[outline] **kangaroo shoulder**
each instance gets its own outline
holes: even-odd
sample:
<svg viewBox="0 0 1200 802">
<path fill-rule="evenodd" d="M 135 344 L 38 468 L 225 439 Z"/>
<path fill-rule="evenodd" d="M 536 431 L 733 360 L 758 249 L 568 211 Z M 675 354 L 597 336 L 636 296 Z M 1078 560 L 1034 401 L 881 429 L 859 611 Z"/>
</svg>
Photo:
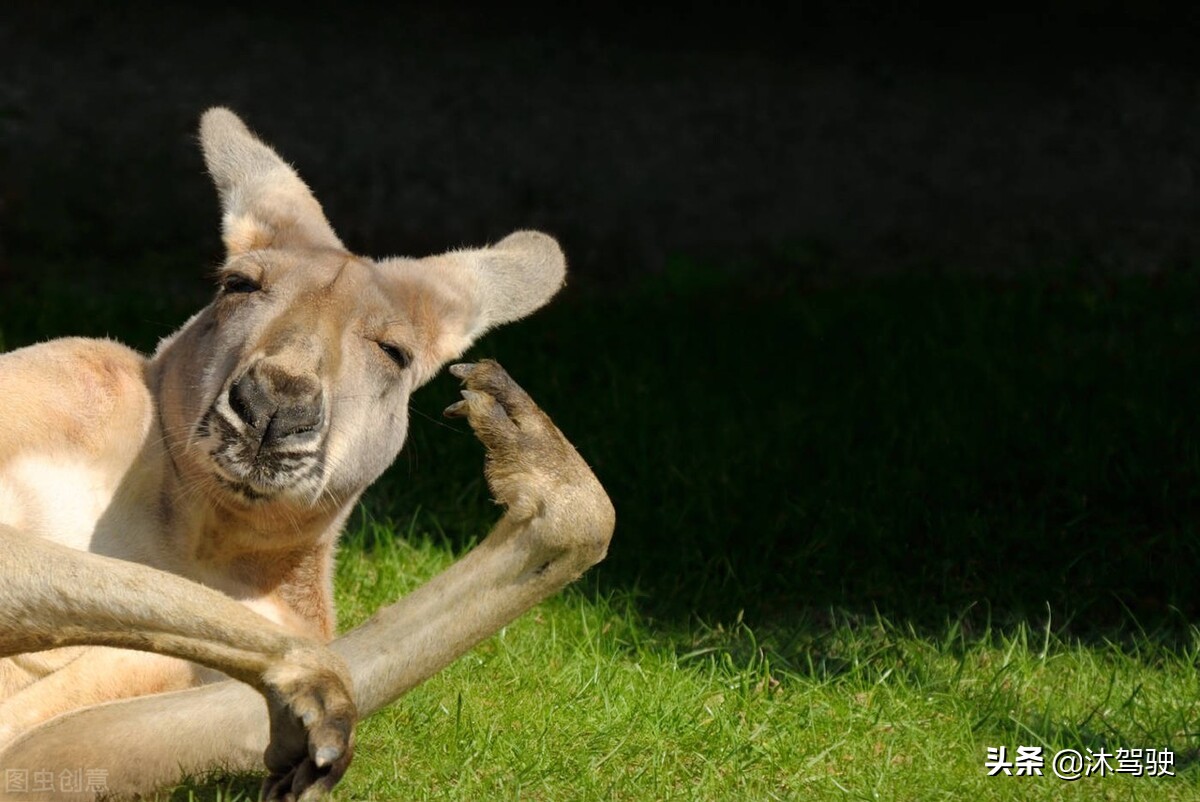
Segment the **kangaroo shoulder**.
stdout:
<svg viewBox="0 0 1200 802">
<path fill-rule="evenodd" d="M 152 418 L 153 402 L 145 380 L 145 358 L 134 350 L 110 340 L 63 337 L 0 355 L 0 452 L 32 446 L 77 449 L 92 452 L 105 449 L 114 438 L 123 438 L 144 433 Z"/>
</svg>

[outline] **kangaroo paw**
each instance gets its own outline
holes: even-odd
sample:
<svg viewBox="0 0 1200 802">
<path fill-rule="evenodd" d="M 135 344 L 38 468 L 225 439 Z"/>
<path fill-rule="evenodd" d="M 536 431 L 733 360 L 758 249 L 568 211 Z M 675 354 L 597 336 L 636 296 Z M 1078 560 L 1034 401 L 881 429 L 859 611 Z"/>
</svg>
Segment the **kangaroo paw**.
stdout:
<svg viewBox="0 0 1200 802">
<path fill-rule="evenodd" d="M 285 663 L 267 673 L 267 695 L 271 726 L 271 741 L 264 758 L 270 775 L 264 783 L 262 797 L 268 800 L 293 800 L 319 797 L 334 786 L 345 772 L 352 759 L 357 712 L 349 691 L 349 679 L 344 666 L 325 649 L 295 649 L 285 657 Z"/>
</svg>

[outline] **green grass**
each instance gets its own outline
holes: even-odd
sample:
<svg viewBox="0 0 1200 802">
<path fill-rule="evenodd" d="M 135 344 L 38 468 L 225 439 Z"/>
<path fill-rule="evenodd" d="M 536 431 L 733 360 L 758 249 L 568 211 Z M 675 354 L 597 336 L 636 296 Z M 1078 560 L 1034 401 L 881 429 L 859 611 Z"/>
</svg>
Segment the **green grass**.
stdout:
<svg viewBox="0 0 1200 802">
<path fill-rule="evenodd" d="M 1200 653 L 1197 516 L 1200 481 L 1200 277 L 1185 269 L 1147 277 L 1097 279 L 1076 273 L 1002 280 L 925 276 L 870 280 L 778 279 L 743 288 L 721 273 L 684 264 L 642 287 L 573 292 L 533 319 L 491 335 L 470 354 L 497 357 L 555 419 L 594 466 L 617 506 L 618 526 L 609 559 L 569 592 L 544 604 L 361 727 L 356 762 L 337 796 L 343 799 L 1200 799 L 1197 657 Z M 409 446 L 350 523 L 336 581 L 344 626 L 431 576 L 484 533 L 496 516 L 481 478 L 479 447 L 464 426 L 439 418 L 456 385 L 444 376 L 415 396 Z M 72 284 L 49 290 L 43 282 L 5 290 L 0 303 L 0 336 L 8 347 L 61 333 L 110 334 L 147 349 L 203 300 L 193 286 L 165 295 L 122 284 L 123 297 Z M 1044 777 L 987 777 L 984 750 L 999 745 L 1065 749 L 1170 748 L 1176 751 L 1176 778 L 1088 777 L 1072 783 Z M 177 799 L 212 797 L 209 788 L 179 791 Z M 227 799 L 252 786 L 234 782 Z"/>
</svg>

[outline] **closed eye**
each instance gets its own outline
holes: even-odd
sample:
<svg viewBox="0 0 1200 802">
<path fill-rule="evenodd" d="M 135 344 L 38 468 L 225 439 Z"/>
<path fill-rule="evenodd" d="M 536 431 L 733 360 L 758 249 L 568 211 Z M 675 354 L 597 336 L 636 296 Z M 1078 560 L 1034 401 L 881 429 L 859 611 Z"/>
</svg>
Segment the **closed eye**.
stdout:
<svg viewBox="0 0 1200 802">
<path fill-rule="evenodd" d="M 223 292 L 227 294 L 241 294 L 257 292 L 261 289 L 261 285 L 253 279 L 241 274 L 233 273 L 235 274 L 229 274 L 222 278 L 220 285 Z"/>
<path fill-rule="evenodd" d="M 379 347 L 399 368 L 403 369 L 408 367 L 412 360 L 411 352 L 401 346 L 385 342 L 379 342 Z"/>
</svg>

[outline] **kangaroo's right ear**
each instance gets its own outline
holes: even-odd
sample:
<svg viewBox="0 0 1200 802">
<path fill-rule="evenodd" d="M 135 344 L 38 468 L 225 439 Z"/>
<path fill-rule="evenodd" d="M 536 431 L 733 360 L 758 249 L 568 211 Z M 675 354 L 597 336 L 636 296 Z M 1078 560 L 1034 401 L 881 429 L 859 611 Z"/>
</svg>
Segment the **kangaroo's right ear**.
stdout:
<svg viewBox="0 0 1200 802">
<path fill-rule="evenodd" d="M 201 117 L 200 138 L 206 164 L 218 190 L 223 207 L 222 234 L 229 256 L 265 248 L 314 247 L 344 248 L 325 217 L 320 205 L 300 178 L 271 148 L 255 137 L 234 113 L 224 107 L 213 107 Z"/>
</svg>

